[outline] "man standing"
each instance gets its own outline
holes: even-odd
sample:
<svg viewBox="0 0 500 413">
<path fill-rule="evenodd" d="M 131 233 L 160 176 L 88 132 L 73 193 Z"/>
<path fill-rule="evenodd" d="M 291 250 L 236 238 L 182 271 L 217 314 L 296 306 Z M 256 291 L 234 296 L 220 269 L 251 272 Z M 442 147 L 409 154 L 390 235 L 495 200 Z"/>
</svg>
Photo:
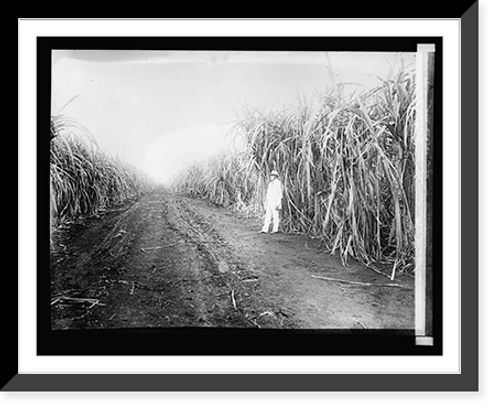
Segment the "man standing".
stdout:
<svg viewBox="0 0 500 413">
<path fill-rule="evenodd" d="M 263 233 L 267 233 L 272 219 L 273 223 L 273 228 L 272 233 L 277 233 L 279 225 L 279 210 L 281 210 L 282 190 L 282 186 L 280 181 L 278 178 L 278 172 L 275 170 L 273 170 L 270 175 L 270 182 L 267 191 L 265 208 L 266 208 L 265 222 L 260 232 Z"/>
</svg>

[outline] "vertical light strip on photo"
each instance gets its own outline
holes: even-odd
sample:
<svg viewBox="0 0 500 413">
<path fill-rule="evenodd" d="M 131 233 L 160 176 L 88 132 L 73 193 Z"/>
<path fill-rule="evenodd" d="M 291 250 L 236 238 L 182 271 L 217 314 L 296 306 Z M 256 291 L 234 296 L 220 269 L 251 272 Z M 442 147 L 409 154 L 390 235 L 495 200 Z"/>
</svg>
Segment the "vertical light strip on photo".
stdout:
<svg viewBox="0 0 500 413">
<path fill-rule="evenodd" d="M 428 122 L 428 114 L 433 107 L 432 96 L 429 98 L 429 89 L 433 87 L 433 69 L 429 66 L 434 63 L 433 57 L 435 50 L 435 44 L 419 44 L 417 48 L 416 67 L 416 105 L 415 146 L 415 231 L 415 332 L 417 345 L 433 345 L 433 338 L 427 335 L 426 323 L 427 293 L 428 286 L 426 277 L 428 244 L 429 240 L 428 233 L 433 228 L 427 228 L 428 200 L 427 196 L 428 156 L 427 150 L 429 139 L 432 139 L 432 126 Z"/>
</svg>

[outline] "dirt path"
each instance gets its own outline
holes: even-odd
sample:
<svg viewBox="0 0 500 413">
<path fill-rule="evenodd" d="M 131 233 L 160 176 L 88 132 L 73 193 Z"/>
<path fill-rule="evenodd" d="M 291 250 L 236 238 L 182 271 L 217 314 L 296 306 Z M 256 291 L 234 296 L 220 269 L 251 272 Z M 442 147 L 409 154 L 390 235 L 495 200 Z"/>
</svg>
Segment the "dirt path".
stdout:
<svg viewBox="0 0 500 413">
<path fill-rule="evenodd" d="M 53 329 L 79 329 L 143 327 L 217 327 L 318 329 L 323 328 L 412 329 L 414 321 L 414 302 L 413 279 L 405 276 L 395 282 L 353 262 L 347 268 L 335 257 L 321 250 L 319 242 L 302 236 L 285 234 L 267 235 L 258 233 L 260 221 L 200 201 L 171 195 L 165 189 L 156 189 L 136 202 L 100 216 L 87 219 L 60 232 L 56 240 L 57 251 L 51 256 L 51 316 Z M 341 279 L 347 282 L 326 280 L 312 276 Z"/>
</svg>

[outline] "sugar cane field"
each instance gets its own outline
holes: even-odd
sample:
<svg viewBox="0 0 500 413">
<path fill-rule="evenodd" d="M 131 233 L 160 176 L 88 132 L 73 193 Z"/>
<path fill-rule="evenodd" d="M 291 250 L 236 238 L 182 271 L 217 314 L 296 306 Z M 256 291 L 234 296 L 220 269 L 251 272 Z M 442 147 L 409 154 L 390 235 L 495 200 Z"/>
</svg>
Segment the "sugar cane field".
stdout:
<svg viewBox="0 0 500 413">
<path fill-rule="evenodd" d="M 305 69 L 311 56 L 303 53 L 282 55 L 253 54 L 251 62 L 245 53 L 151 54 L 145 61 L 141 52 L 108 56 L 65 53 L 60 55 L 53 82 L 54 96 L 50 135 L 50 312 L 52 330 L 179 327 L 269 329 L 410 329 L 414 328 L 415 148 L 415 89 L 414 54 L 388 56 L 362 56 L 313 54 L 319 63 Z M 277 171 L 282 188 L 278 233 L 262 233 L 270 171 Z M 363 69 L 366 62 L 368 76 L 353 69 Z M 171 132 L 157 132 L 167 125 L 171 125 Z M 343 78 L 344 71 L 359 77 Z M 347 65 L 343 72 L 337 61 Z M 291 60 L 300 57 L 300 65 Z"/>
</svg>

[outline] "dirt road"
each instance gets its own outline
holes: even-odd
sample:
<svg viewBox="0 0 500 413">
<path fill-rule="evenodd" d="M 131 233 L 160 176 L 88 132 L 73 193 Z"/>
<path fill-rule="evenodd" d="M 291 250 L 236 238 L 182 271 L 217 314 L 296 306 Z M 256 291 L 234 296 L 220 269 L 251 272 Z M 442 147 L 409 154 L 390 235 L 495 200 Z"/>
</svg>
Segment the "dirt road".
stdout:
<svg viewBox="0 0 500 413">
<path fill-rule="evenodd" d="M 142 327 L 212 327 L 294 329 L 368 328 L 412 329 L 414 322 L 414 301 L 413 278 L 404 276 L 394 282 L 354 262 L 347 267 L 319 246 L 319 241 L 292 234 L 259 235 L 260 220 L 235 213 L 202 201 L 176 196 L 161 188 L 157 188 L 137 201 L 101 215 L 70 225 L 55 237 L 56 252 L 51 255 L 51 317 L 53 329 L 104 329 Z M 314 277 L 335 278 L 345 282 L 327 280 Z"/>
</svg>

